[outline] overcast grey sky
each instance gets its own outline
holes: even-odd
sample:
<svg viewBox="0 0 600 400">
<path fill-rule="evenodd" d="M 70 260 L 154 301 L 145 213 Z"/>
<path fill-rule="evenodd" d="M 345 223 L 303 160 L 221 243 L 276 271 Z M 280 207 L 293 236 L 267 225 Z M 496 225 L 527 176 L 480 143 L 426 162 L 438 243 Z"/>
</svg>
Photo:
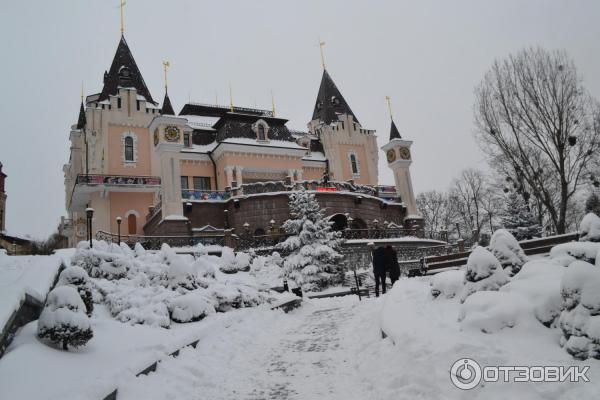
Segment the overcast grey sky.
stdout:
<svg viewBox="0 0 600 400">
<path fill-rule="evenodd" d="M 445 189 L 463 167 L 487 168 L 473 138 L 473 90 L 494 59 L 533 45 L 568 50 L 593 95 L 600 99 L 600 1 L 527 1 L 521 0 L 475 1 L 272 1 L 128 0 L 125 9 L 125 36 L 154 98 L 163 100 L 162 59 L 171 60 L 169 92 L 177 112 L 187 100 L 213 103 L 217 92 L 220 103 L 228 103 L 228 86 L 231 81 L 235 105 L 270 108 L 270 90 L 274 92 L 278 116 L 289 118 L 289 127 L 304 129 L 310 118 L 322 73 L 317 42 L 320 38 L 326 42 L 325 53 L 327 68 L 364 127 L 378 130 L 380 146 L 388 140 L 389 119 L 383 96 L 391 95 L 395 120 L 403 137 L 414 140 L 412 173 L 415 190 Z M 119 39 L 119 0 L 75 0 L 29 1 L 3 0 L 0 21 L 0 80 L 2 93 L 0 159 L 8 176 L 7 231 L 44 237 L 52 232 L 65 211 L 62 166 L 69 159 L 69 126 L 76 121 L 82 80 L 87 95 L 101 90 L 103 71 L 109 68 Z M 380 183 L 390 184 L 394 181 L 380 153 Z"/>
</svg>

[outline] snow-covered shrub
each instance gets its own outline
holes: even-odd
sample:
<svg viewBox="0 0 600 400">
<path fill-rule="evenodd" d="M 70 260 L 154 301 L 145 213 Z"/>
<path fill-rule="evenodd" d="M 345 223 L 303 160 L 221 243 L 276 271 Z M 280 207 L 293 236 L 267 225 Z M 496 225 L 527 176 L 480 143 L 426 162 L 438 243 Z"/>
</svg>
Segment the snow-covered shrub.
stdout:
<svg viewBox="0 0 600 400">
<path fill-rule="evenodd" d="M 86 308 L 86 312 L 88 316 L 92 314 L 93 310 L 93 301 L 92 286 L 88 274 L 83 268 L 76 266 L 71 266 L 66 268 L 61 273 L 57 285 L 60 286 L 65 285 L 73 287 L 77 290 Z"/>
<path fill-rule="evenodd" d="M 7 253 L 5 249 L 0 249 L 0 259 L 4 257 L 7 257 Z"/>
<path fill-rule="evenodd" d="M 274 252 L 268 256 L 258 256 L 254 258 L 251 265 L 250 274 L 252 275 L 262 282 L 264 282 L 270 286 L 279 286 L 282 284 L 283 274 L 282 266 L 284 261 L 278 252 Z"/>
<path fill-rule="evenodd" d="M 505 292 L 518 294 L 525 299 L 528 306 L 532 308 L 533 313 L 537 320 L 548 327 L 552 326 L 561 312 L 563 306 L 560 291 L 561 280 L 566 270 L 562 265 L 551 260 L 534 260 L 526 263 L 518 274 L 513 277 L 511 281 L 500 289 L 501 292 Z"/>
<path fill-rule="evenodd" d="M 593 213 L 587 213 L 584 217 L 580 223 L 580 228 L 579 230 L 580 236 L 579 240 L 583 242 L 600 242 L 600 217 Z"/>
<path fill-rule="evenodd" d="M 130 265 L 131 258 L 128 254 L 124 254 L 124 250 L 119 245 L 113 244 L 109 244 L 103 241 L 93 241 L 94 247 L 90 250 L 88 242 L 80 242 L 74 255 L 71 261 L 72 264 L 83 268 L 92 278 L 119 279 L 125 276 Z"/>
<path fill-rule="evenodd" d="M 463 289 L 464 277 L 464 272 L 460 270 L 452 270 L 450 271 L 446 271 L 433 275 L 431 282 L 431 293 L 434 298 L 454 298 Z"/>
<path fill-rule="evenodd" d="M 508 276 L 492 253 L 482 247 L 478 246 L 471 253 L 467 261 L 463 291 L 461 297 L 461 302 L 463 302 L 473 293 L 480 291 L 496 291 L 510 280 Z"/>
<path fill-rule="evenodd" d="M 290 236 L 283 242 L 278 245 L 278 249 L 286 251 L 290 254 L 285 258 L 283 266 L 283 275 L 291 282 L 299 286 L 305 291 L 311 291 L 318 290 L 342 280 L 343 276 L 342 256 L 338 251 L 342 242 L 340 233 L 332 230 L 333 223 L 324 218 L 325 213 L 321 208 L 314 194 L 301 191 L 290 195 L 289 205 L 291 218 L 284 223 L 283 227 Z"/>
<path fill-rule="evenodd" d="M 597 255 L 600 250 L 600 243 L 582 242 L 570 242 L 557 245 L 552 248 L 550 252 L 550 257 L 555 260 L 560 261 L 564 266 L 568 266 L 575 259 L 584 261 L 590 263 L 595 263 Z"/>
<path fill-rule="evenodd" d="M 224 247 L 222 250 L 221 260 L 221 264 L 220 268 L 221 272 L 230 274 L 235 273 L 242 271 L 245 272 L 249 271 L 250 267 L 250 262 L 251 256 L 247 253 L 241 252 L 235 253 L 232 249 L 228 247 Z"/>
<path fill-rule="evenodd" d="M 138 242 L 138 243 L 135 244 L 134 248 L 134 252 L 137 257 L 138 257 L 142 256 L 146 254 L 146 251 L 142 245 L 142 244 Z"/>
<path fill-rule="evenodd" d="M 492 236 L 489 247 L 491 252 L 498 260 L 504 269 L 511 275 L 518 273 L 521 268 L 528 260 L 528 259 L 515 237 L 508 231 L 504 229 L 499 229 Z"/>
<path fill-rule="evenodd" d="M 482 291 L 473 294 L 466 299 L 459 312 L 458 320 L 461 322 L 462 327 L 479 331 L 486 333 L 492 333 L 497 332 L 504 328 L 511 328 L 522 322 L 526 322 L 532 318 L 530 309 L 521 296 L 510 293 L 494 291 Z"/>
<path fill-rule="evenodd" d="M 500 215 L 502 226 L 507 230 L 518 240 L 530 239 L 532 238 L 541 236 L 541 228 L 536 218 L 531 212 L 528 204 L 526 203 L 521 194 L 515 191 L 511 191 L 509 195 L 507 196 L 505 205 Z"/>
<path fill-rule="evenodd" d="M 233 285 L 218 283 L 212 285 L 207 289 L 209 296 L 215 300 L 217 304 L 215 308 L 220 312 L 226 312 L 234 308 L 239 308 L 243 305 L 242 296 L 239 290 Z"/>
<path fill-rule="evenodd" d="M 198 321 L 215 312 L 215 308 L 213 302 L 201 294 L 195 293 L 189 293 L 173 299 L 168 302 L 168 307 L 171 319 L 176 322 L 182 323 Z"/>
<path fill-rule="evenodd" d="M 176 289 L 193 290 L 199 287 L 197 279 L 197 273 L 194 267 L 194 264 L 186 263 L 183 259 L 173 258 L 167 273 L 167 282 L 168 287 L 175 290 Z"/>
<path fill-rule="evenodd" d="M 77 290 L 69 286 L 59 286 L 49 293 L 43 310 L 38 321 L 38 337 L 48 340 L 53 343 L 61 345 L 63 350 L 68 350 L 69 346 L 76 348 L 85 345 L 93 336 L 93 332 L 88 318 L 85 313 L 86 309 L 84 304 Z"/>
<path fill-rule="evenodd" d="M 600 199 L 596 193 L 594 191 L 587 199 L 585 205 L 585 212 L 588 213 L 593 213 L 596 215 L 600 216 Z"/>
<path fill-rule="evenodd" d="M 564 309 L 560 315 L 559 324 L 562 331 L 561 343 L 569 354 L 578 359 L 596 358 L 600 360 L 600 268 L 581 261 L 574 261 L 567 269 L 561 282 L 561 291 Z"/>
</svg>

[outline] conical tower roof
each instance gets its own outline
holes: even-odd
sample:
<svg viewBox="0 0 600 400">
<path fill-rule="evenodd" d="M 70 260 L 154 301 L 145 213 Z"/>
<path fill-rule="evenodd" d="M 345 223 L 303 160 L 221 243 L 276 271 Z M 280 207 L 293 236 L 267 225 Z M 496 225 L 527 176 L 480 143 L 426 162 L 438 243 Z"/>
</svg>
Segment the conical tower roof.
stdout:
<svg viewBox="0 0 600 400">
<path fill-rule="evenodd" d="M 348 114 L 353 116 L 355 121 L 358 122 L 358 120 L 352 111 L 339 90 L 326 70 L 324 70 L 312 118 L 314 120 L 319 119 L 327 124 L 338 120 L 338 114 Z"/>
<path fill-rule="evenodd" d="M 390 141 L 394 139 L 401 139 L 401 136 L 398 129 L 397 128 L 392 118 L 391 122 L 390 137 Z"/>
<path fill-rule="evenodd" d="M 82 129 L 85 128 L 86 124 L 87 124 L 84 106 L 83 102 L 82 100 L 79 113 L 78 120 L 76 128 L 78 129 Z"/>
<path fill-rule="evenodd" d="M 163 102 L 162 108 L 161 110 L 161 114 L 166 115 L 176 115 L 167 92 L 165 92 L 165 96 Z"/>
<path fill-rule="evenodd" d="M 151 95 L 148 88 L 145 83 L 140 71 L 123 35 L 121 38 L 109 71 L 104 73 L 104 85 L 98 101 L 107 100 L 110 95 L 117 95 L 119 87 L 134 87 L 140 95 L 144 96 L 147 101 L 156 104 Z"/>
</svg>

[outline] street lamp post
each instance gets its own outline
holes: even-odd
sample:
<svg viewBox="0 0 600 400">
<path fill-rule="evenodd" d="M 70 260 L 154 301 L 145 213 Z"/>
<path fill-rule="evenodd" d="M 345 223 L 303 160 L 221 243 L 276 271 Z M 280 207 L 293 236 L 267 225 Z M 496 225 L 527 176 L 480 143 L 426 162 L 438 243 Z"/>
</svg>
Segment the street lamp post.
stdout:
<svg viewBox="0 0 600 400">
<path fill-rule="evenodd" d="M 118 243 L 120 246 L 121 240 L 121 227 L 122 219 L 119 215 L 116 219 L 118 230 Z"/>
<path fill-rule="evenodd" d="M 92 237 L 92 220 L 94 212 L 93 208 L 88 207 L 85 211 L 86 211 L 87 222 L 88 230 L 88 235 L 90 247 L 90 249 L 93 248 Z"/>
</svg>

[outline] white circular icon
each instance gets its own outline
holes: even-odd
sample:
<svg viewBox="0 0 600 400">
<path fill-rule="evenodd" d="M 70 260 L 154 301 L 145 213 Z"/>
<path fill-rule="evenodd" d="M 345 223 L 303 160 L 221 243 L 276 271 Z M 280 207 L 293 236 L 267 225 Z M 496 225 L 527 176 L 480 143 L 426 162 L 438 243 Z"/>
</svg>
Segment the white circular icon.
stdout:
<svg viewBox="0 0 600 400">
<path fill-rule="evenodd" d="M 474 360 L 467 358 L 463 358 L 456 361 L 452 366 L 450 372 L 450 377 L 453 384 L 458 388 L 464 390 L 472 389 L 478 385 L 482 377 L 482 371 L 480 365 Z"/>
</svg>

